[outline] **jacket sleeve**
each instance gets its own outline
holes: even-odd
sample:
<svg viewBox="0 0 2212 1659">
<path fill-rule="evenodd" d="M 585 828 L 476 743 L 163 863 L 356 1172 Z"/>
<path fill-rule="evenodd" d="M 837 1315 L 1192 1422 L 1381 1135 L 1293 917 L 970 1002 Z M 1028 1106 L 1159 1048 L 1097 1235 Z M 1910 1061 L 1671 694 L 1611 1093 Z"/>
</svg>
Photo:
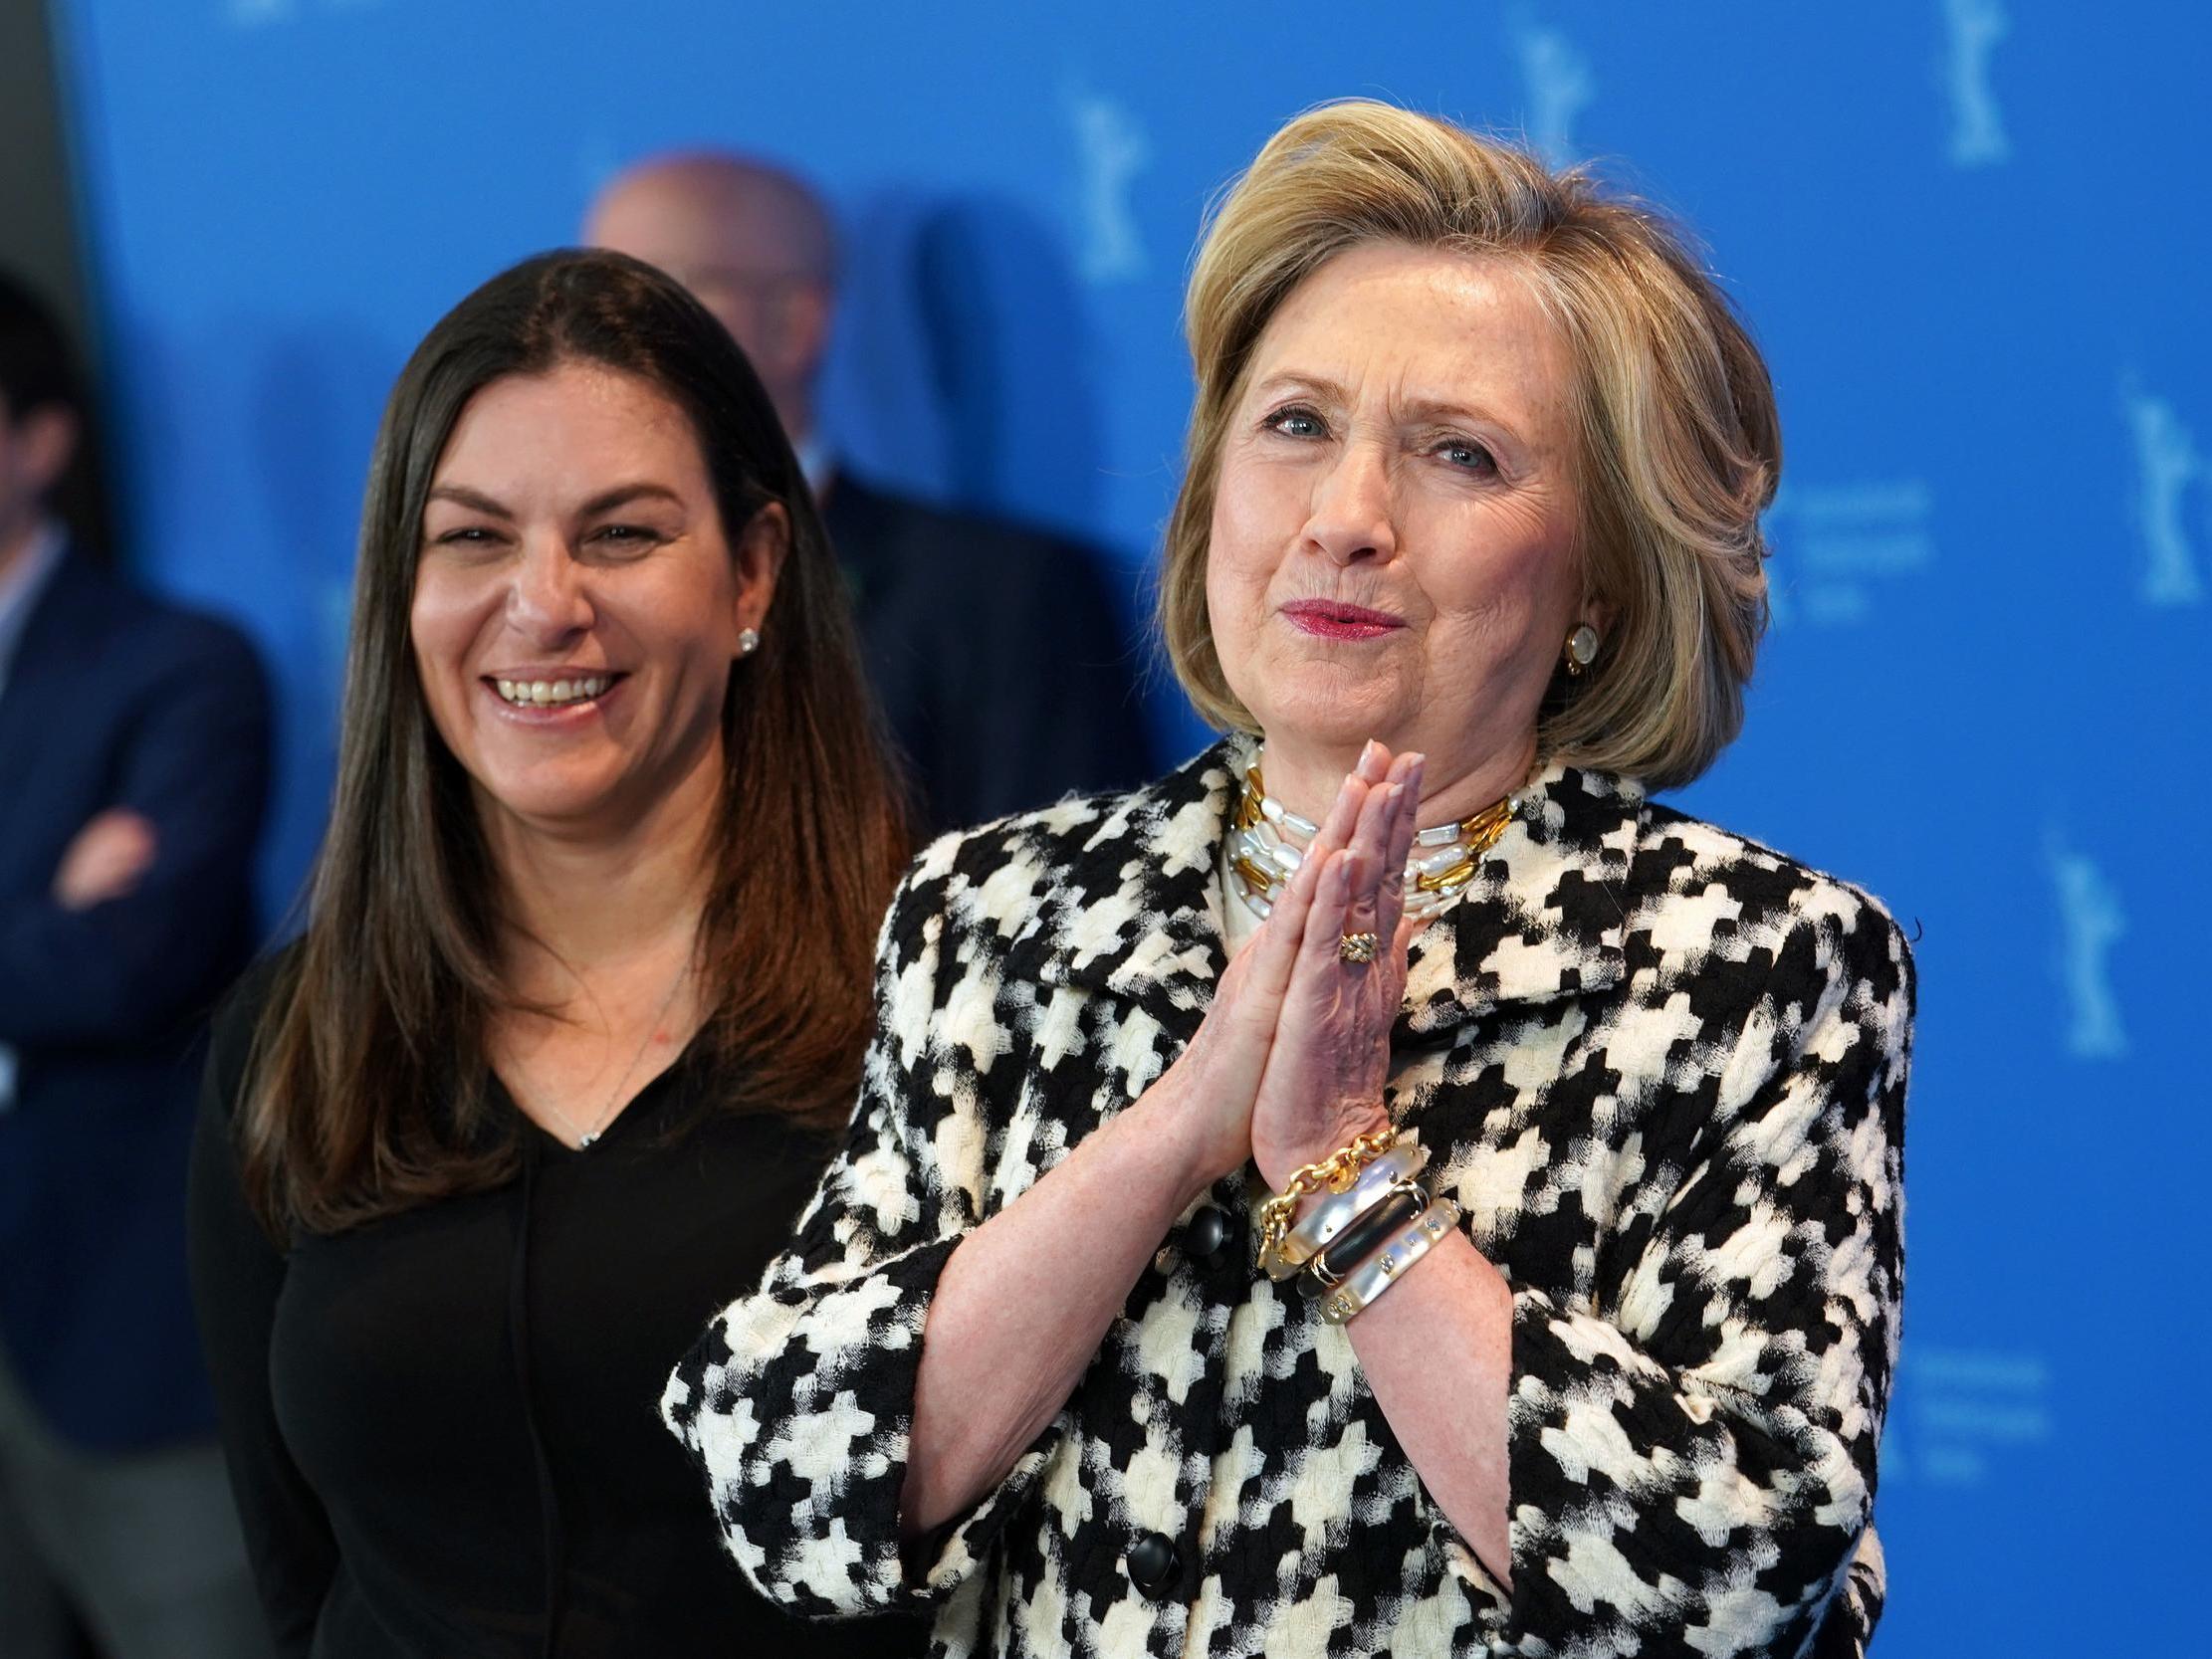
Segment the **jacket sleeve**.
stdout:
<svg viewBox="0 0 2212 1659">
<path fill-rule="evenodd" d="M 1063 1410 L 993 1493 L 902 1562 L 898 1523 L 923 1334 L 944 1265 L 985 1214 L 986 1130 L 977 1042 L 993 1041 L 996 962 L 973 940 L 953 946 L 928 872 L 931 853 L 900 887 L 880 937 L 875 993 L 877 1025 L 848 1137 L 800 1221 L 796 1237 L 756 1293 L 724 1310 L 672 1374 L 661 1403 L 665 1422 L 702 1465 L 728 1548 L 746 1576 L 768 1597 L 807 1617 L 927 1607 L 969 1578 L 1033 1490 L 1050 1451 L 1068 1432 L 1072 1413 Z"/>
<path fill-rule="evenodd" d="M 1880 1438 L 1896 1351 L 1902 1277 L 1902 1134 L 1913 994 L 1910 954 L 1888 916 L 1864 896 L 1837 888 L 1779 943 L 1762 993 L 1732 1050 L 1704 1058 L 1715 1091 L 1711 1130 L 1658 1214 L 1622 1218 L 1618 1266 L 1601 1265 L 1596 1308 L 1570 1308 L 1540 1291 L 1515 1287 L 1508 1444 L 1513 1578 L 1509 1633 L 1526 1655 L 1581 1651 L 1570 1633 L 1604 1632 L 1593 1652 L 1727 1656 L 1861 1653 L 1882 1596 L 1880 1547 L 1869 1529 Z M 1496 1589 L 1468 1551 L 1447 1539 L 1460 1569 Z"/>
<path fill-rule="evenodd" d="M 239 919 L 247 909 L 252 856 L 265 810 L 269 766 L 269 708 L 262 672 L 250 646 L 233 630 L 193 618 L 159 674 L 149 677 L 119 755 L 114 805 L 137 811 L 153 823 L 157 846 L 152 865 L 133 893 L 78 912 L 65 909 L 45 894 L 0 909 L 0 1042 L 52 1046 L 155 1040 L 211 1005 L 247 947 Z"/>
<path fill-rule="evenodd" d="M 243 1086 L 247 1048 L 270 968 L 263 964 L 217 1020 L 191 1155 L 188 1197 L 188 1252 L 194 1303 L 217 1405 L 225 1459 L 259 1596 L 278 1654 L 307 1656 L 337 1565 L 337 1546 L 321 1502 L 293 1460 L 275 1413 L 270 1366 L 271 1336 L 285 1276 L 285 1257 L 252 1213 L 241 1183 L 231 1120 Z"/>
</svg>

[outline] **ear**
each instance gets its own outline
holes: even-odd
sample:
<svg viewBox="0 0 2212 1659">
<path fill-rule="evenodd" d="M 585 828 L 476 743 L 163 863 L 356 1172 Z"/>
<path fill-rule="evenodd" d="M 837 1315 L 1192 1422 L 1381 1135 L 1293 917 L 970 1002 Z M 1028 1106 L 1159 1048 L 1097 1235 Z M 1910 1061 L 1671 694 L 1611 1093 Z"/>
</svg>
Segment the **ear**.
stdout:
<svg viewBox="0 0 2212 1659">
<path fill-rule="evenodd" d="M 744 527 L 731 551 L 736 579 L 733 630 L 762 629 L 772 603 L 777 579 L 789 551 L 791 531 L 788 513 L 781 502 L 772 502 L 763 507 Z"/>
<path fill-rule="evenodd" d="M 77 451 L 81 428 L 75 413 L 59 405 L 42 405 L 27 412 L 18 424 L 14 441 L 20 456 L 23 477 L 35 497 L 44 498 L 60 483 Z"/>
</svg>

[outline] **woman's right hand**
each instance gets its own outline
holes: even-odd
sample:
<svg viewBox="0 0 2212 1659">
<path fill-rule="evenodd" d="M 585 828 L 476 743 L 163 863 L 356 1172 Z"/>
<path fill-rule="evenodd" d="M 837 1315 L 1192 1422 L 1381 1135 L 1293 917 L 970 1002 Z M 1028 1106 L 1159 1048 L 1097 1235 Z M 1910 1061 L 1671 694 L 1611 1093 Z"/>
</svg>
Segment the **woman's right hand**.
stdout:
<svg viewBox="0 0 2212 1659">
<path fill-rule="evenodd" d="M 1356 773 L 1347 777 L 1300 867 L 1275 901 L 1268 917 L 1230 961 L 1193 1041 L 1147 1095 L 1145 1105 L 1161 1114 L 1164 1127 L 1184 1141 L 1190 1197 L 1244 1164 L 1251 1154 L 1251 1114 L 1298 956 L 1308 911 L 1331 854 L 1350 840 L 1372 785 Z"/>
</svg>

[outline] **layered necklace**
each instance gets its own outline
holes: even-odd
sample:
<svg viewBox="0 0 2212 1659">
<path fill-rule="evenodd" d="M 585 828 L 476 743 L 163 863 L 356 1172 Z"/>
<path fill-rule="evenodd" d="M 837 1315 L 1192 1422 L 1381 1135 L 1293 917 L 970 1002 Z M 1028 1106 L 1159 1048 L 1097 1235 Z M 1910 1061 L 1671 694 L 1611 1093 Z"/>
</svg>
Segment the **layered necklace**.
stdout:
<svg viewBox="0 0 2212 1659">
<path fill-rule="evenodd" d="M 1255 752 L 1245 774 L 1228 846 L 1228 863 L 1244 905 L 1263 920 L 1290 877 L 1299 869 L 1319 826 L 1287 809 L 1265 791 L 1260 752 Z M 1496 844 L 1511 821 L 1517 797 L 1512 793 L 1471 816 L 1417 832 L 1404 876 L 1405 914 L 1421 921 L 1433 917 L 1459 897 L 1471 881 L 1482 857 Z"/>
</svg>

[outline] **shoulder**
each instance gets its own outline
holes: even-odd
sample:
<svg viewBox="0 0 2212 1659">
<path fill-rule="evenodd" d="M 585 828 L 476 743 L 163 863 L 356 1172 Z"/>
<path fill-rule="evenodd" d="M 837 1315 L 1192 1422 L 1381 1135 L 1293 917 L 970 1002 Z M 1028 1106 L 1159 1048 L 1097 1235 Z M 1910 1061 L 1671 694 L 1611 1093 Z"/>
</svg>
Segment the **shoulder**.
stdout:
<svg viewBox="0 0 2212 1659">
<path fill-rule="evenodd" d="M 158 642 L 162 658 L 170 664 L 190 667 L 195 673 L 219 673 L 228 680 L 261 689 L 264 678 L 260 655 L 244 631 L 234 623 L 208 612 L 141 595 L 144 637 L 150 642 Z"/>
<path fill-rule="evenodd" d="M 258 956 L 221 1000 L 210 1027 L 208 1066 L 211 1099 L 227 1114 L 234 1114 L 244 1093 L 256 1036 L 271 1013 L 288 1002 L 297 985 L 305 945 L 298 939 Z"/>
<path fill-rule="evenodd" d="M 1825 987 L 1850 982 L 1880 997 L 1912 992 L 1913 965 L 1909 941 L 1882 901 L 1865 889 L 1752 839 L 1663 805 L 1645 802 L 1642 831 L 1627 883 L 1632 932 L 1654 955 L 1709 955 L 1776 977 L 1779 988 L 1799 979 Z"/>
<path fill-rule="evenodd" d="M 953 572 L 1026 583 L 1093 570 L 1104 556 L 1083 542 L 1060 533 L 987 514 L 931 504 L 872 486 L 858 479 L 841 478 L 832 488 L 826 517 L 841 553 L 864 555 L 862 540 L 890 545 L 903 556 L 927 554 L 933 559 L 932 575 L 942 580 L 948 564 Z"/>
<path fill-rule="evenodd" d="M 1010 940 L 1050 902 L 1071 898 L 1071 874 L 1091 862 L 1100 842 L 1156 785 L 1136 790 L 1070 796 L 1054 804 L 942 835 L 925 847 L 910 864 L 893 904 L 893 922 L 913 927 L 932 917 L 955 920 L 965 929 L 996 933 Z"/>
<path fill-rule="evenodd" d="M 975 937 L 975 948 L 1020 951 L 1052 939 L 1078 949 L 1101 949 L 1150 919 L 1150 913 L 1190 902 L 1189 886 L 1212 882 L 1231 770 L 1226 743 L 1216 743 L 1167 773 L 1135 789 L 1070 795 L 1055 803 L 941 836 L 913 861 L 895 899 L 889 928 L 895 936 L 916 937 L 923 929 L 951 930 Z"/>
<path fill-rule="evenodd" d="M 157 678 L 183 671 L 248 683 L 259 693 L 262 681 L 260 657 L 244 632 L 234 624 L 209 613 L 151 593 L 120 572 L 72 553 L 57 578 L 57 600 L 67 609 L 69 633 L 91 649 L 81 652 L 86 659 L 126 665 L 142 677 Z"/>
</svg>

